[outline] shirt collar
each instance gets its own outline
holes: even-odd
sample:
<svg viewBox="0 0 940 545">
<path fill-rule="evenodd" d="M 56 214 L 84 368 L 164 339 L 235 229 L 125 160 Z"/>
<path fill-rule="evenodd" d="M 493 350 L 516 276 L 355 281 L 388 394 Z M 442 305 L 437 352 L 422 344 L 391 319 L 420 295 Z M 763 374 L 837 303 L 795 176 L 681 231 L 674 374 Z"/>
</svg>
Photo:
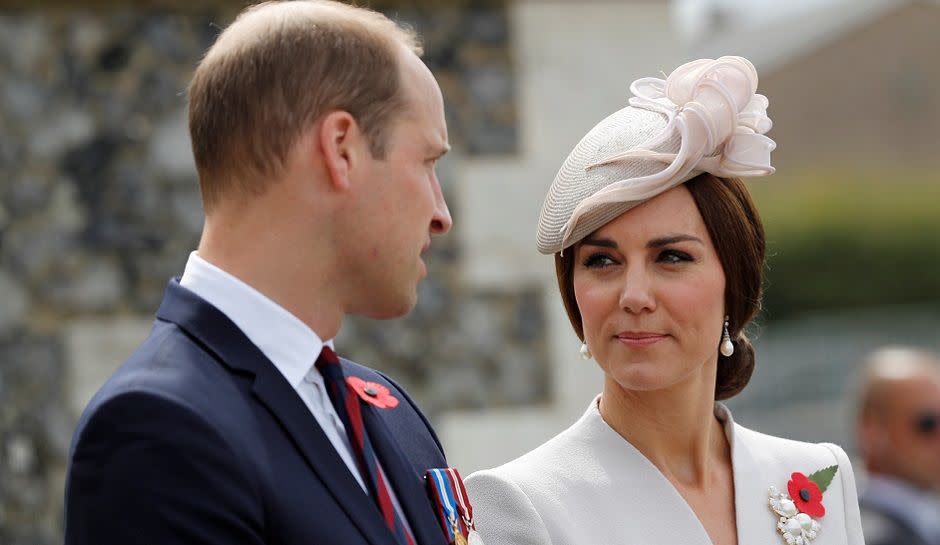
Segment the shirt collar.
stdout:
<svg viewBox="0 0 940 545">
<path fill-rule="evenodd" d="M 264 354 L 295 389 L 314 364 L 324 345 L 333 348 L 333 340 L 324 341 L 302 321 L 285 309 L 240 279 L 205 260 L 194 250 L 188 258 L 180 284 L 213 305 L 230 319 Z"/>
</svg>

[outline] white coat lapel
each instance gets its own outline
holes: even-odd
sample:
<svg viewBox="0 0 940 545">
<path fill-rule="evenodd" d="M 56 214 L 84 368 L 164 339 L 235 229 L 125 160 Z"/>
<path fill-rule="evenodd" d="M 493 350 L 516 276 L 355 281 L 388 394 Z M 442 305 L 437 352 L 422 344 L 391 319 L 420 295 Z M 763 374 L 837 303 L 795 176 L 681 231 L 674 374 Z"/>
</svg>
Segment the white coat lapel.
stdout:
<svg viewBox="0 0 940 545">
<path fill-rule="evenodd" d="M 786 493 L 788 481 L 795 470 L 808 475 L 812 472 L 839 463 L 828 449 L 820 445 L 812 445 L 766 436 L 735 424 L 731 428 L 729 439 L 732 445 L 732 459 L 735 488 L 735 501 L 739 545 L 765 544 L 770 545 L 785 545 L 786 541 L 776 527 L 780 518 L 769 506 L 769 490 L 771 486 Z M 823 528 L 811 545 L 845 544 L 844 517 L 844 502 L 838 501 L 842 498 L 841 477 L 837 477 L 822 498 L 827 507 L 827 515 L 818 520 Z M 716 414 L 723 409 L 729 422 L 731 418 L 725 407 L 716 408 Z M 851 469 L 840 467 L 840 471 Z"/>
<path fill-rule="evenodd" d="M 638 450 L 605 423 L 597 410 L 596 399 L 592 414 L 587 415 L 594 421 L 594 425 L 586 427 L 586 444 L 593 445 L 595 450 L 592 457 L 598 462 L 597 472 L 610 481 L 606 485 L 613 490 L 618 490 L 617 496 L 621 498 L 616 506 L 599 506 L 598 513 L 612 509 L 611 517 L 622 517 L 624 510 L 631 514 L 629 533 L 620 543 L 651 545 L 712 545 L 710 538 L 695 513 L 667 478 Z M 594 488 L 590 494 L 595 497 L 598 489 Z"/>
<path fill-rule="evenodd" d="M 775 515 L 768 507 L 768 494 L 769 484 L 764 482 L 766 473 L 764 463 L 759 454 L 742 435 L 740 426 L 734 424 L 730 412 L 722 405 L 716 403 L 716 412 L 722 420 L 726 419 L 725 428 L 731 448 L 735 498 L 735 509 L 738 545 L 742 545 L 783 543 L 776 531 L 776 522 Z"/>
</svg>

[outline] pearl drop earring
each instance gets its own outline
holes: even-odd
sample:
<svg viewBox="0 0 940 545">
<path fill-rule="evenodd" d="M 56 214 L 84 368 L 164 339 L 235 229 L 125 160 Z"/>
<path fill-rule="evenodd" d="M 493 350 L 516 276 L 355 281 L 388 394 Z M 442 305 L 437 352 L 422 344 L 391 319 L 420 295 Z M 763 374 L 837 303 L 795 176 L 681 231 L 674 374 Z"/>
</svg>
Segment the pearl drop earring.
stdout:
<svg viewBox="0 0 940 545">
<path fill-rule="evenodd" d="M 731 340 L 729 332 L 729 317 L 727 316 L 725 317 L 724 326 L 722 341 L 720 347 L 720 353 L 726 357 L 730 357 L 734 352 L 734 346 Z"/>
<path fill-rule="evenodd" d="M 586 360 L 592 359 L 592 355 L 586 343 L 582 343 L 580 350 L 581 357 Z"/>
</svg>

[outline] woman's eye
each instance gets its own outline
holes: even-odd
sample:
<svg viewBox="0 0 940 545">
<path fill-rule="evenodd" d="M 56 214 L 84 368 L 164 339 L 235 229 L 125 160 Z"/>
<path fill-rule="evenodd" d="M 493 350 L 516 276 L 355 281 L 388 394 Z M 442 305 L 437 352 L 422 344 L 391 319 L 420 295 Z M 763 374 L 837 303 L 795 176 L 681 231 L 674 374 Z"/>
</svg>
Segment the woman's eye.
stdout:
<svg viewBox="0 0 940 545">
<path fill-rule="evenodd" d="M 584 261 L 583 265 L 587 268 L 600 268 L 617 263 L 609 256 L 602 253 L 596 253 L 587 257 Z"/>
<path fill-rule="evenodd" d="M 678 250 L 665 250 L 659 254 L 657 261 L 664 263 L 673 264 L 685 262 L 690 262 L 695 260 L 688 254 Z"/>
</svg>

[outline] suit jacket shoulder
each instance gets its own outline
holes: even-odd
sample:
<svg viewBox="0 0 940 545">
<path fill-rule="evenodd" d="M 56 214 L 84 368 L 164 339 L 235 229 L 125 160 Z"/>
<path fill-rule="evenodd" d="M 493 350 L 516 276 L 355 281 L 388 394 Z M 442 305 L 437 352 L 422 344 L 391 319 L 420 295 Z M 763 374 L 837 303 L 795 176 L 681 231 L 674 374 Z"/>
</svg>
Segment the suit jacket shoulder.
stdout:
<svg viewBox="0 0 940 545">
<path fill-rule="evenodd" d="M 529 453 L 502 466 L 472 474 L 467 480 L 478 528 L 487 544 L 563 544 L 568 545 L 608 543 L 655 545 L 711 545 L 706 532 L 689 505 L 654 465 L 603 421 L 593 404 L 574 425 Z M 732 443 L 738 543 L 785 543 L 775 527 L 779 518 L 768 506 L 770 485 L 785 490 L 792 471 L 808 473 L 837 463 L 840 470 L 824 497 L 828 515 L 821 521 L 824 528 L 813 545 L 853 545 L 862 544 L 852 469 L 844 452 L 834 445 L 802 443 L 761 434 L 733 424 L 728 413 L 725 427 Z"/>
<path fill-rule="evenodd" d="M 862 502 L 861 507 L 864 534 L 867 545 L 929 545 L 914 530 L 903 521 L 889 513 L 884 512 L 873 505 Z"/>
<path fill-rule="evenodd" d="M 150 543 L 174 544 L 193 543 L 296 544 L 393 545 L 393 538 L 374 503 L 363 491 L 301 398 L 265 356 L 221 312 L 177 284 L 171 283 L 150 335 L 90 401 L 77 426 L 70 451 L 66 490 L 66 541 L 67 545 Z M 442 535 L 421 481 L 426 468 L 445 466 L 442 447 L 422 414 L 401 387 L 378 372 L 345 360 L 344 371 L 384 385 L 402 402 L 393 410 L 372 409 L 364 404 L 362 413 L 374 448 L 414 532 L 418 545 L 438 544 Z"/>
</svg>

